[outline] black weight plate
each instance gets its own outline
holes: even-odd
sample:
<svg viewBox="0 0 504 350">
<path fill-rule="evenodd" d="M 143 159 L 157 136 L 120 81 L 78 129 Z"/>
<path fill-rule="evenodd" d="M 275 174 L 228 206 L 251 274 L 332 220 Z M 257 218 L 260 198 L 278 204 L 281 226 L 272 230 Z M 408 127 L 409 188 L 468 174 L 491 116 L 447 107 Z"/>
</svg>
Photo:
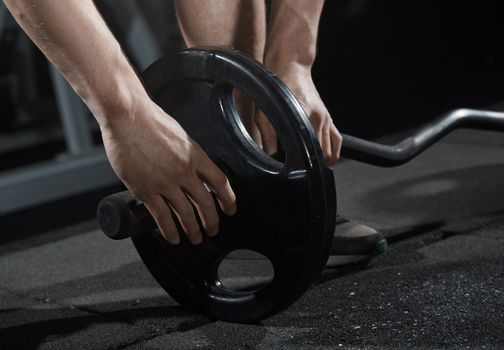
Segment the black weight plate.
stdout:
<svg viewBox="0 0 504 350">
<path fill-rule="evenodd" d="M 230 218 L 219 212 L 221 220 L 219 234 L 212 238 L 204 237 L 203 243 L 193 247 L 182 233 L 181 245 L 171 246 L 155 231 L 133 237 L 134 244 L 149 270 L 164 289 L 183 306 L 205 313 L 217 319 L 234 322 L 251 322 L 271 315 L 287 307 L 299 298 L 320 274 L 327 260 L 335 226 L 336 196 L 332 171 L 325 166 L 319 144 L 301 107 L 290 91 L 270 72 L 261 64 L 234 50 L 217 48 L 185 50 L 169 58 L 162 58 L 147 69 L 143 77 L 146 87 L 154 101 L 177 120 L 227 175 L 237 196 L 238 213 Z M 269 285 L 254 291 L 238 291 L 227 289 L 218 280 L 217 268 L 226 254 L 239 249 L 258 251 L 270 260 L 274 269 L 274 278 Z M 232 87 L 237 87 L 251 97 L 268 116 L 275 128 L 285 153 L 285 162 L 281 163 L 265 155 L 249 137 L 239 119 L 232 96 Z"/>
</svg>

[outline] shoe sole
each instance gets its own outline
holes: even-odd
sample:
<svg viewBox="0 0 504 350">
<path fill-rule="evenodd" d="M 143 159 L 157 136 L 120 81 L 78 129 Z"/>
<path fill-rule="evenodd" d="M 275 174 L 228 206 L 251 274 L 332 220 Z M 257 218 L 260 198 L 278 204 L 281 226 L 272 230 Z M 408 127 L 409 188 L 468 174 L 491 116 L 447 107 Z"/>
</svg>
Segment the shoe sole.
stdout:
<svg viewBox="0 0 504 350">
<path fill-rule="evenodd" d="M 331 255 L 326 265 L 326 268 L 336 268 L 354 266 L 360 266 L 367 267 L 372 260 L 377 257 L 383 254 L 387 251 L 388 247 L 388 243 L 386 239 L 381 239 L 376 245 L 372 253 L 368 255 Z"/>
</svg>

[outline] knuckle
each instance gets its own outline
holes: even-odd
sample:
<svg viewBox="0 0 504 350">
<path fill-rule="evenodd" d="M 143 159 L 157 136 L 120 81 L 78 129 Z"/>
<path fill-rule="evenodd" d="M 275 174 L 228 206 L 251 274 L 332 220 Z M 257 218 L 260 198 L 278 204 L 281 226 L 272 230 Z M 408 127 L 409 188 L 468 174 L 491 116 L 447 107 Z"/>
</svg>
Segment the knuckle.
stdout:
<svg viewBox="0 0 504 350">
<path fill-rule="evenodd" d="M 190 160 L 188 159 L 183 159 L 179 164 L 178 171 L 179 169 L 179 174 L 185 176 L 190 172 L 192 171 L 192 164 Z"/>
<path fill-rule="evenodd" d="M 192 169 L 192 161 L 190 156 L 184 156 L 179 158 L 174 162 L 175 166 L 172 168 L 180 174 L 185 174 Z"/>
<path fill-rule="evenodd" d="M 323 120 L 324 120 L 323 116 L 319 113 L 317 112 L 313 112 L 310 117 L 310 118 L 312 121 L 314 123 L 318 125 L 322 124 Z"/>
<path fill-rule="evenodd" d="M 133 196 L 136 199 L 141 202 L 145 203 L 149 203 L 149 197 L 151 197 L 144 192 L 142 191 L 131 191 L 130 189 L 130 192 Z"/>
<path fill-rule="evenodd" d="M 152 198 L 152 194 L 150 190 L 147 186 L 138 186 L 138 180 L 136 181 L 132 181 L 127 183 L 127 188 L 129 193 L 136 199 L 143 202 L 149 202 Z"/>
</svg>

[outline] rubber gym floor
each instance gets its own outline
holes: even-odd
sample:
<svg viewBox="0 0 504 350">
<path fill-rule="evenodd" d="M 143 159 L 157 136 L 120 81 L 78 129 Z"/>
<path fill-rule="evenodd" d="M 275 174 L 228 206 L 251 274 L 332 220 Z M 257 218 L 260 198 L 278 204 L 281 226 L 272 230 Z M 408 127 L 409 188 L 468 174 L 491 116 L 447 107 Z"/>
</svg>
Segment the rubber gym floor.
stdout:
<svg viewBox="0 0 504 350">
<path fill-rule="evenodd" d="M 6 230 L 0 249 L 0 349 L 211 349 L 270 349 L 339 348 L 348 349 L 461 348 L 500 349 L 504 347 L 504 219 L 504 137 L 500 133 L 462 130 L 455 132 L 409 163 L 398 168 L 383 169 L 343 160 L 335 169 L 340 214 L 380 229 L 389 239 L 389 251 L 366 266 L 330 267 L 336 258 L 330 258 L 329 267 L 301 299 L 284 312 L 256 324 L 245 325 L 213 321 L 203 315 L 183 310 L 160 288 L 147 271 L 129 240 L 117 242 L 109 240 L 98 230 L 95 220 L 85 220 L 80 223 L 32 235 L 26 225 L 17 226 L 14 219 L 3 221 L 2 230 Z M 240 271 L 246 266 L 260 276 L 264 271 L 262 263 L 244 255 L 229 264 L 226 276 L 229 283 L 250 283 Z M 72 203 L 65 203 L 31 214 L 33 225 L 43 229 L 45 220 L 63 207 L 71 213 Z"/>
</svg>

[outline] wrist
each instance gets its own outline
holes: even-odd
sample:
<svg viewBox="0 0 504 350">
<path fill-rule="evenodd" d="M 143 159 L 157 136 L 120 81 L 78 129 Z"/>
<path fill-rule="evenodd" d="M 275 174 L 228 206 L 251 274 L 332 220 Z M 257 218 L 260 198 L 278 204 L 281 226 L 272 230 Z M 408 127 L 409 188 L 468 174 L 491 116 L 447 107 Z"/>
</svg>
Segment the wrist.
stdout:
<svg viewBox="0 0 504 350">
<path fill-rule="evenodd" d="M 270 59 L 266 60 L 265 58 L 265 66 L 274 73 L 277 77 L 283 81 L 289 81 L 303 79 L 307 77 L 311 77 L 311 70 L 312 66 L 300 63 L 296 61 L 290 60 Z"/>
<path fill-rule="evenodd" d="M 132 68 L 128 65 L 127 69 L 121 72 L 121 69 L 116 67 L 115 71 L 110 73 L 104 81 L 99 82 L 97 87 L 88 89 L 91 91 L 84 100 L 99 123 L 101 130 L 114 133 L 129 128 L 129 125 L 133 123 L 135 116 L 135 111 L 142 105 L 152 102 L 141 82 Z"/>
<path fill-rule="evenodd" d="M 281 44 L 273 45 L 275 44 L 271 44 L 266 47 L 264 58 L 264 62 L 268 67 L 281 66 L 286 66 L 300 68 L 310 71 L 315 60 L 316 54 L 316 48 L 299 48 L 285 47 Z"/>
</svg>

